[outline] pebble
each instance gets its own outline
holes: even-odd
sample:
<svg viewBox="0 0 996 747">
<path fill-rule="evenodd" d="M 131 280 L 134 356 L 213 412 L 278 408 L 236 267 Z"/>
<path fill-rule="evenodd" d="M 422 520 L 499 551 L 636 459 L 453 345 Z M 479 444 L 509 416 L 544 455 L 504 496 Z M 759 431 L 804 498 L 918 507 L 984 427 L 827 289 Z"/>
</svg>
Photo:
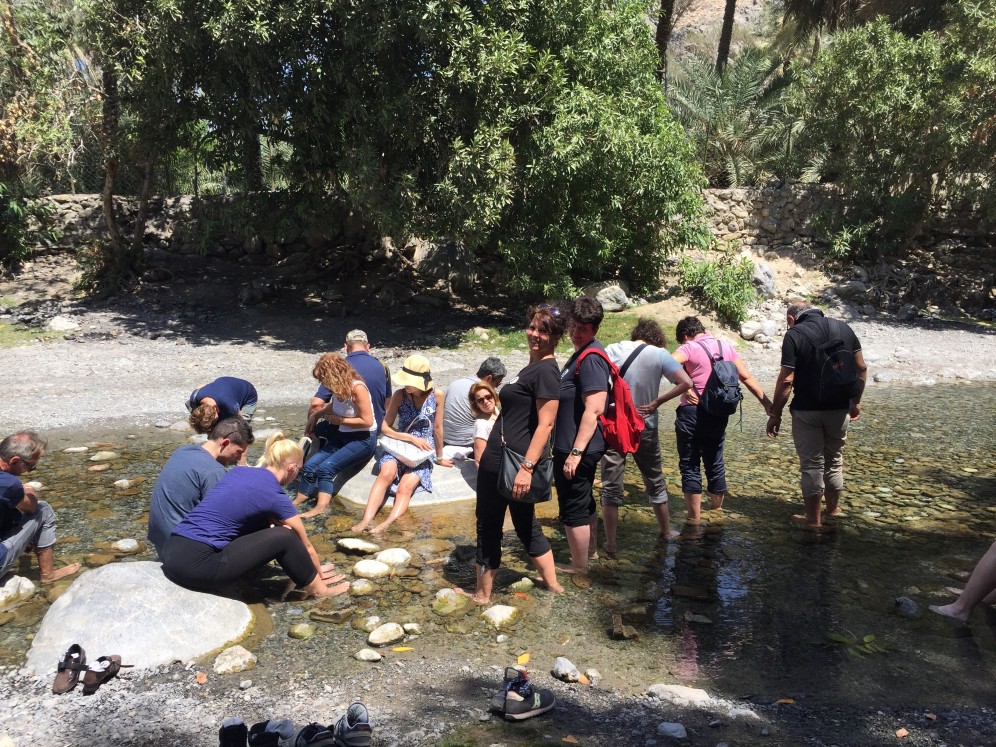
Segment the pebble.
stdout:
<svg viewBox="0 0 996 747">
<path fill-rule="evenodd" d="M 422 635 L 422 631 L 421 626 L 417 623 L 405 623 L 402 627 L 406 634 L 415 636 Z"/>
<path fill-rule="evenodd" d="M 137 540 L 129 538 L 122 539 L 115 542 L 111 545 L 112 549 L 119 552 L 134 552 L 138 550 L 140 546 Z"/>
<path fill-rule="evenodd" d="M 75 447 L 69 447 L 63 450 L 63 453 L 71 454 L 88 452 L 89 448 L 85 446 L 79 446 Z"/>
<path fill-rule="evenodd" d="M 221 652 L 215 660 L 213 665 L 213 669 L 216 674 L 230 674 L 247 670 L 255 666 L 257 662 L 257 657 L 242 646 L 237 645 L 228 648 Z M 247 687 L 239 687 L 244 690 L 248 688 Z M 250 687 L 252 681 L 248 681 Z"/>
<path fill-rule="evenodd" d="M 371 581 L 362 578 L 352 582 L 349 592 L 352 596 L 365 596 L 374 593 L 376 587 L 374 585 Z"/>
<path fill-rule="evenodd" d="M 357 538 L 344 538 L 338 540 L 336 544 L 341 551 L 354 554 L 372 554 L 380 551 L 380 545 Z"/>
<path fill-rule="evenodd" d="M 385 623 L 370 632 L 367 641 L 372 646 L 384 646 L 398 641 L 404 638 L 405 632 L 401 625 L 394 623 Z"/>
<path fill-rule="evenodd" d="M 288 632 L 289 637 L 299 640 L 306 640 L 313 636 L 315 632 L 315 628 L 311 625 L 306 623 L 301 623 L 291 626 Z"/>
<path fill-rule="evenodd" d="M 675 739 L 687 739 L 687 732 L 685 728 L 682 724 L 675 722 L 663 722 L 658 725 L 657 731 L 659 735 L 669 737 Z"/>
<path fill-rule="evenodd" d="M 110 465 L 105 463 L 97 464 L 88 467 L 88 471 L 95 472 L 102 472 L 110 469 Z"/>
<path fill-rule="evenodd" d="M 383 658 L 382 654 L 370 648 L 364 648 L 354 653 L 353 658 L 360 661 L 375 662 L 381 661 Z"/>
<path fill-rule="evenodd" d="M 566 682 L 578 682 L 581 676 L 579 670 L 570 660 L 565 657 L 556 657 L 551 674 L 556 678 Z"/>
</svg>

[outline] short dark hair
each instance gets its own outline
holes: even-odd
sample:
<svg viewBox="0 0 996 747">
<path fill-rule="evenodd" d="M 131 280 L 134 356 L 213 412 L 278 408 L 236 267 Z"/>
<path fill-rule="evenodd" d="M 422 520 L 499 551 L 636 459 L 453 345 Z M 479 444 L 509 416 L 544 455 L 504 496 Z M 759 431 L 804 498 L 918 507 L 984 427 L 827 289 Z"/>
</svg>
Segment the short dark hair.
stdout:
<svg viewBox="0 0 996 747">
<path fill-rule="evenodd" d="M 600 302 L 596 299 L 585 296 L 582 296 L 573 300 L 569 305 L 567 313 L 568 320 L 577 324 L 592 324 L 595 328 L 599 327 L 604 317 L 604 311 Z"/>
<path fill-rule="evenodd" d="M 679 342 L 683 342 L 687 338 L 693 338 L 705 332 L 705 329 L 698 317 L 693 316 L 689 316 L 681 319 L 676 326 L 676 337 Z"/>
<path fill-rule="evenodd" d="M 231 441 L 239 446 L 247 447 L 253 443 L 255 439 L 250 426 L 243 418 L 236 416 L 219 420 L 212 429 L 209 435 L 209 440 L 218 441 L 227 438 Z"/>
<path fill-rule="evenodd" d="M 480 380 L 489 375 L 494 379 L 499 379 L 504 378 L 507 372 L 505 367 L 499 357 L 491 356 L 483 361 L 476 375 Z"/>
<path fill-rule="evenodd" d="M 650 318 L 640 317 L 630 336 L 632 341 L 642 340 L 651 345 L 662 348 L 666 347 L 667 341 L 666 335 L 660 325 L 654 320 Z"/>
<path fill-rule="evenodd" d="M 529 307 L 525 320 L 528 327 L 535 320 L 540 328 L 544 333 L 549 334 L 554 341 L 558 342 L 562 338 L 566 328 L 566 322 L 565 315 L 558 304 L 552 303 L 543 303 Z"/>
</svg>

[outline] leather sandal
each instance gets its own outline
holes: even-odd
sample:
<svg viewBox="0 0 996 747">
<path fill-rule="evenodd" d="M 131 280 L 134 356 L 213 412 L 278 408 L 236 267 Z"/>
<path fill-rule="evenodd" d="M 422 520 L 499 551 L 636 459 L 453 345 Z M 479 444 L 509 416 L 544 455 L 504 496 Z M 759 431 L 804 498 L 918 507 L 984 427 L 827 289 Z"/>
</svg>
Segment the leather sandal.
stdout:
<svg viewBox="0 0 996 747">
<path fill-rule="evenodd" d="M 83 695 L 92 695 L 98 690 L 101 685 L 115 677 L 122 667 L 133 666 L 131 665 L 122 665 L 120 655 L 100 656 L 96 663 L 96 667 L 88 668 L 83 678 Z"/>
<path fill-rule="evenodd" d="M 74 644 L 69 647 L 62 660 L 58 664 L 58 670 L 52 688 L 53 694 L 64 694 L 75 688 L 79 680 L 80 672 L 87 670 L 86 661 L 86 655 L 82 647 L 78 644 Z"/>
</svg>

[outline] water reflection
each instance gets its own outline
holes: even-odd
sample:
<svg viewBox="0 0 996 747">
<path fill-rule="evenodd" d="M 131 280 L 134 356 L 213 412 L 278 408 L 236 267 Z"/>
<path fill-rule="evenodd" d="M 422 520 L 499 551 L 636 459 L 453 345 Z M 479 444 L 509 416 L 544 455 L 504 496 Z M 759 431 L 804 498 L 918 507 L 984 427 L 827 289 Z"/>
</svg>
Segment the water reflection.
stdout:
<svg viewBox="0 0 996 747">
<path fill-rule="evenodd" d="M 474 544 L 474 505 L 412 509 L 381 544 L 409 547 L 414 557 L 412 572 L 379 585 L 377 594 L 351 601 L 362 613 L 421 621 L 427 630 L 419 646 L 496 659 L 530 650 L 535 660 L 565 654 L 581 667 L 598 667 L 610 687 L 642 692 L 653 681 L 676 681 L 732 696 L 818 698 L 826 704 L 988 705 L 996 653 L 996 612 L 977 612 L 970 637 L 925 610 L 927 604 L 951 598 L 943 589 L 971 567 L 991 542 L 996 509 L 996 476 L 992 447 L 996 387 L 971 385 L 920 389 L 868 390 L 864 417 L 852 425 L 845 457 L 847 486 L 842 503 L 847 515 L 828 533 L 815 536 L 789 519 L 803 507 L 797 496 L 797 463 L 788 432 L 775 442 L 763 437 L 764 419 L 756 407 L 745 408 L 743 431 L 731 426 L 726 447 L 730 489 L 725 512 L 703 512 L 705 523 L 664 544 L 635 470 L 627 475 L 625 507 L 621 510 L 617 560 L 601 559 L 560 598 L 534 591 L 525 598 L 505 590 L 494 601 L 520 606 L 525 614 L 506 644 L 498 648 L 472 613 L 451 619 L 436 618 L 428 609 L 435 591 L 451 584 L 441 562 L 448 553 Z M 35 475 L 59 515 L 60 562 L 79 560 L 91 565 L 118 560 L 109 543 L 128 537 L 145 540 L 148 499 L 158 469 L 185 435 L 144 430 L 138 439 L 124 433 L 50 434 L 51 451 Z M 0 661 L 20 662 L 47 603 L 42 598 L 0 618 Z M 332 515 L 308 524 L 320 552 L 348 568 L 352 560 L 337 553 L 334 543 L 357 518 L 362 508 L 338 505 Z M 672 430 L 665 416 L 661 433 L 675 528 L 684 522 Z M 121 455 L 103 472 L 90 472 L 92 453 L 64 454 L 60 449 L 99 439 Z M 848 646 L 828 644 L 827 633 L 860 638 L 871 634 L 889 653 L 860 656 Z M 537 511 L 559 558 L 568 554 L 552 502 Z M 530 567 L 510 531 L 506 548 L 510 582 Z M 268 412 L 292 436 L 300 435 L 299 410 Z M 638 639 L 612 640 L 613 614 L 640 635 Z M 894 599 L 909 596 L 920 608 L 909 618 L 899 613 Z M 145 476 L 145 483 L 116 489 L 114 481 Z M 469 555 L 463 558 L 468 581 L 474 572 Z M 329 646 L 326 656 L 341 657 L 341 647 Z M 152 559 L 147 549 L 132 557 Z"/>
</svg>

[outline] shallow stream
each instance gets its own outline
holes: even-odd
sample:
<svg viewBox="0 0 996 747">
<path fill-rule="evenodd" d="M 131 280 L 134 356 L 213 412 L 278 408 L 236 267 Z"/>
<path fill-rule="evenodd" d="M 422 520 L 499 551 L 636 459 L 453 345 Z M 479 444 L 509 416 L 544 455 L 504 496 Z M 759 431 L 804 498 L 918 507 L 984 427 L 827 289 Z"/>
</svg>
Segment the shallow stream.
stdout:
<svg viewBox="0 0 996 747">
<path fill-rule="evenodd" d="M 926 610 L 928 604 L 952 599 L 945 586 L 958 586 L 993 539 L 996 522 L 996 464 L 993 451 L 996 386 L 967 385 L 868 390 L 863 417 L 852 425 L 845 457 L 847 488 L 842 504 L 846 512 L 830 532 L 814 536 L 789 518 L 803 508 L 797 496 L 797 464 L 788 431 L 775 442 L 763 436 L 764 416 L 753 400 L 745 404 L 742 433 L 734 417 L 727 439 L 728 511 L 704 513 L 706 521 L 667 545 L 660 539 L 637 472 L 627 473 L 627 506 L 621 514 L 618 560 L 597 560 L 589 577 L 563 579 L 568 592 L 559 598 L 539 590 L 497 593 L 494 601 L 520 607 L 520 620 L 501 643 L 474 613 L 440 618 L 429 607 L 437 589 L 471 581 L 474 523 L 472 503 L 413 510 L 380 545 L 407 547 L 414 555 L 413 569 L 380 583 L 374 596 L 339 600 L 332 606 L 356 605 L 356 617 L 377 614 L 384 620 L 420 622 L 425 634 L 410 644 L 412 656 L 505 662 L 527 652 L 537 668 L 549 668 L 554 656 L 567 656 L 580 668 L 597 667 L 608 686 L 639 693 L 655 682 L 675 682 L 707 689 L 717 695 L 766 701 L 789 698 L 832 705 L 921 705 L 928 707 L 990 705 L 996 661 L 996 611 L 977 611 L 971 630 L 954 626 Z M 125 537 L 144 541 L 149 496 L 159 467 L 186 434 L 151 429 L 140 431 L 51 433 L 49 453 L 32 477 L 44 484 L 43 497 L 55 506 L 59 523 L 58 563 L 78 560 L 88 565 L 155 557 L 147 548 L 123 558 L 110 551 L 110 544 Z M 276 602 L 282 585 L 273 573 L 249 595 L 266 603 L 277 634 L 253 639 L 253 647 L 305 668 L 348 669 L 368 666 L 347 656 L 364 645 L 364 634 L 347 624 L 317 623 L 317 636 L 291 650 L 282 631 L 307 613 L 312 602 Z M 11 613 L 0 613 L 0 664 L 19 665 L 49 602 L 41 595 Z M 359 516 L 359 507 L 336 505 L 334 515 L 308 525 L 319 552 L 348 570 L 353 560 L 335 551 L 335 542 Z M 684 513 L 677 476 L 671 413 L 662 413 L 662 445 L 669 484 L 673 527 L 682 529 Z M 559 559 L 567 559 L 566 541 L 556 522 L 555 503 L 542 505 L 540 515 Z M 300 435 L 300 411 L 275 409 L 259 414 L 294 436 Z M 529 570 L 513 533 L 506 533 L 506 557 L 512 571 Z M 620 614 L 637 639 L 612 640 L 613 614 Z M 118 452 L 104 471 L 89 471 L 98 450 Z M 115 480 L 145 478 L 129 488 L 114 487 Z M 86 453 L 63 453 L 63 448 L 86 445 Z M 908 596 L 911 606 L 905 613 L 896 598 Z M 860 648 L 871 635 L 871 654 Z"/>
</svg>

